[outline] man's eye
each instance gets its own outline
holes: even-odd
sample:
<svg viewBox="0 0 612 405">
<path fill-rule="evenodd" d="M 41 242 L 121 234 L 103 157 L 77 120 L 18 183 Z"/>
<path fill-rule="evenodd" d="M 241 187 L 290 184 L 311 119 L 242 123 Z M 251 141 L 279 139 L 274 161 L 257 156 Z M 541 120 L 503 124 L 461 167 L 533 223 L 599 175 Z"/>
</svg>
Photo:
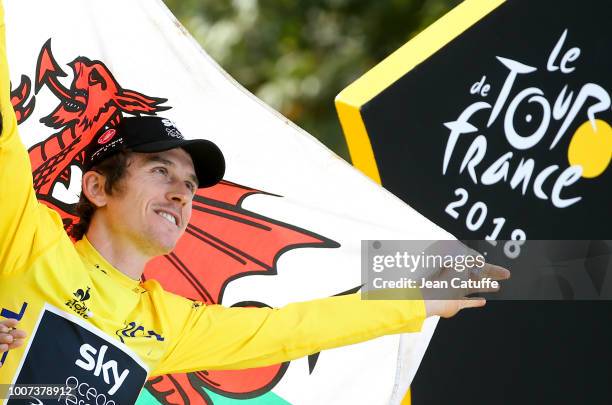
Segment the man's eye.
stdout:
<svg viewBox="0 0 612 405">
<path fill-rule="evenodd" d="M 186 184 L 189 189 L 192 193 L 195 193 L 196 188 L 194 184 L 190 182 L 186 182 Z"/>
<path fill-rule="evenodd" d="M 159 173 L 163 175 L 167 175 L 168 173 L 167 169 L 164 167 L 155 167 L 153 170 L 153 172 Z"/>
</svg>

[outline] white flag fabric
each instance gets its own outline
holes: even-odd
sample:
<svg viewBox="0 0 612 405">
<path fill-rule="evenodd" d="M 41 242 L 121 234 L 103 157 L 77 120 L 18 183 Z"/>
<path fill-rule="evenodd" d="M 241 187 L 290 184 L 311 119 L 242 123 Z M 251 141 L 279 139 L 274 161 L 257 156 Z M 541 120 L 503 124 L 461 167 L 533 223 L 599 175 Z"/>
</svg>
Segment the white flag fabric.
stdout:
<svg viewBox="0 0 612 405">
<path fill-rule="evenodd" d="M 438 240 L 452 237 L 346 163 L 313 138 L 246 91 L 222 70 L 194 41 L 160 0 L 103 1 L 61 0 L 51 1 L 5 0 L 8 56 L 15 108 L 17 112 L 21 137 L 28 148 L 45 141 L 50 152 L 56 148 L 57 158 L 37 189 L 38 196 L 68 217 L 79 195 L 81 174 L 79 150 L 67 150 L 65 139 L 99 119 L 113 120 L 118 115 L 159 114 L 173 120 L 187 138 L 204 137 L 217 143 L 227 160 L 226 182 L 208 193 L 202 204 L 227 209 L 228 215 L 203 220 L 202 230 L 211 225 L 216 233 L 202 232 L 241 258 L 241 269 L 215 275 L 209 287 L 202 279 L 209 301 L 230 306 L 239 303 L 257 303 L 273 306 L 343 293 L 360 286 L 360 242 L 365 239 L 405 239 Z M 172 403 L 257 404 L 377 404 L 400 403 L 416 370 L 434 330 L 436 319 L 428 319 L 421 333 L 388 336 L 360 344 L 331 350 L 293 361 L 269 374 L 252 374 L 253 380 L 241 373 L 202 373 L 151 382 L 142 393 L 138 404 Z M 202 299 L 192 287 L 200 282 L 186 282 L 187 276 L 171 268 L 165 275 L 150 270 L 146 275 L 166 277 L 160 281 L 169 289 L 195 299 Z M 229 215 L 242 225 L 256 222 L 272 233 L 269 241 L 249 234 L 244 228 L 225 232 Z M 202 251 L 187 252 L 187 262 L 214 260 L 203 242 Z M 64 116 L 49 118 L 60 105 Z M 229 233 L 228 241 L 214 235 Z M 199 275 L 194 269 L 188 277 Z"/>
</svg>

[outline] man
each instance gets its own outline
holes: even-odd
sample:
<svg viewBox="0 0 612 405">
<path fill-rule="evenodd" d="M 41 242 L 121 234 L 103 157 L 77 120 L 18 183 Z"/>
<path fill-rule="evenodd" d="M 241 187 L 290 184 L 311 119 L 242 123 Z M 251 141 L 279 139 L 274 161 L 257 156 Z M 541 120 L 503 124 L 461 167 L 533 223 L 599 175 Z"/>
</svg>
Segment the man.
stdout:
<svg viewBox="0 0 612 405">
<path fill-rule="evenodd" d="M 0 104 L 3 127 L 0 142 L 0 305 L 4 318 L 20 319 L 20 328 L 29 334 L 27 347 L 15 348 L 9 352 L 0 371 L 0 383 L 41 384 L 63 384 L 76 387 L 73 391 L 61 393 L 60 403 L 74 403 L 91 394 L 97 400 L 103 395 L 105 403 L 129 404 L 134 402 L 147 377 L 164 374 L 201 370 L 250 368 L 280 363 L 330 348 L 356 343 L 387 334 L 418 331 L 425 317 L 432 315 L 452 316 L 461 309 L 484 305 L 484 300 L 424 301 L 415 298 L 413 290 L 405 293 L 413 299 L 401 301 L 361 301 L 359 293 L 291 304 L 281 308 L 226 308 L 219 305 L 205 305 L 165 292 L 155 280 L 140 281 L 146 263 L 154 257 L 170 253 L 185 230 L 190 218 L 193 196 L 198 188 L 212 186 L 222 179 L 225 164 L 222 153 L 212 142 L 202 140 L 186 141 L 172 121 L 157 117 L 134 117 L 122 119 L 118 125 L 93 134 L 83 162 L 82 194 L 78 209 L 82 221 L 74 228 L 76 244 L 65 234 L 60 216 L 36 200 L 27 152 L 19 139 L 16 121 L 9 97 L 9 85 L 4 36 L 2 25 L 0 57 Z M 508 272 L 490 265 L 488 274 L 496 279 L 507 278 Z M 23 334 L 8 330 L 14 340 L 22 339 Z M 139 333 L 121 334 L 129 328 Z"/>
</svg>

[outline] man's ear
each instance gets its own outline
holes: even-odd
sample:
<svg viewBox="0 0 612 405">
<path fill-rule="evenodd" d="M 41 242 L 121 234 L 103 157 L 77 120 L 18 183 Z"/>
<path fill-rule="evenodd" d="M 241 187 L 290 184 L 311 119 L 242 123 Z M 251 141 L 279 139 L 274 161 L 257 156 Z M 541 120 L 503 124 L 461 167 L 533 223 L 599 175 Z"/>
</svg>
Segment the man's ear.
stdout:
<svg viewBox="0 0 612 405">
<path fill-rule="evenodd" d="M 108 196 L 105 190 L 105 183 L 106 179 L 105 176 L 95 171 L 86 171 L 82 177 L 82 191 L 89 201 L 98 208 L 102 207 L 106 205 Z"/>
</svg>

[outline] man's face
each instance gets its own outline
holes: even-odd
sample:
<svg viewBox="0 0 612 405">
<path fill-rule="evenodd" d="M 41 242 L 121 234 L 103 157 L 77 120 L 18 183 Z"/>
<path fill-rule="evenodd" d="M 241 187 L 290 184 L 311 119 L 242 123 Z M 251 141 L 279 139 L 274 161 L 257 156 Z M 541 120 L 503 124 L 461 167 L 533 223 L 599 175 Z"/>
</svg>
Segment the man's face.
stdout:
<svg viewBox="0 0 612 405">
<path fill-rule="evenodd" d="M 129 244 L 150 256 L 157 256 L 170 253 L 185 230 L 191 216 L 192 200 L 197 188 L 197 180 L 191 156 L 181 148 L 155 153 L 134 153 L 129 160 L 126 175 L 120 182 L 118 191 L 109 196 L 104 211 L 106 221 L 114 238 L 117 242 Z"/>
</svg>

